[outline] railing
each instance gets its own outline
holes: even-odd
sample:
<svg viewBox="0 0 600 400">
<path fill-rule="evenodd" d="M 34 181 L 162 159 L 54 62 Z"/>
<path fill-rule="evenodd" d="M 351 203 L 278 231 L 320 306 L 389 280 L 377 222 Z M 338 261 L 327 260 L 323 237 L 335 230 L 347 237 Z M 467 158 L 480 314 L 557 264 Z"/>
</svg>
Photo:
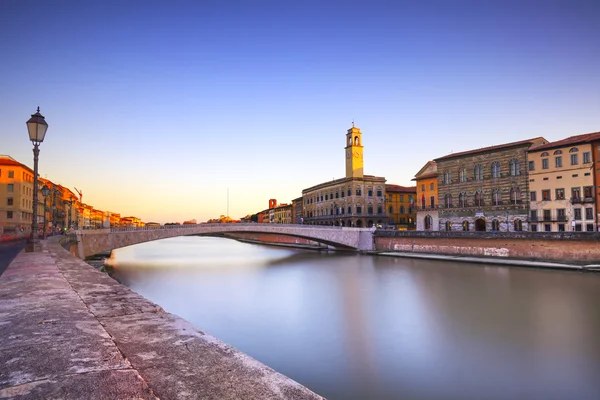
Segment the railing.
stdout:
<svg viewBox="0 0 600 400">
<path fill-rule="evenodd" d="M 570 200 L 571 204 L 576 204 L 591 203 L 595 203 L 595 198 L 593 197 L 571 197 Z"/>
</svg>

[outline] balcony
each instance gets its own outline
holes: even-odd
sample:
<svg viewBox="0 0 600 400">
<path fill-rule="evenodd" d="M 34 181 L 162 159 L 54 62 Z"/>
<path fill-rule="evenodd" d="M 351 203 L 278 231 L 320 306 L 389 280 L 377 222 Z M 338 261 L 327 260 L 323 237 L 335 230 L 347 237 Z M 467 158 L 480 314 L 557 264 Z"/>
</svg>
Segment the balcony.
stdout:
<svg viewBox="0 0 600 400">
<path fill-rule="evenodd" d="M 433 211 L 438 209 L 438 205 L 430 205 L 428 206 L 417 206 L 415 207 L 417 211 Z"/>
</svg>

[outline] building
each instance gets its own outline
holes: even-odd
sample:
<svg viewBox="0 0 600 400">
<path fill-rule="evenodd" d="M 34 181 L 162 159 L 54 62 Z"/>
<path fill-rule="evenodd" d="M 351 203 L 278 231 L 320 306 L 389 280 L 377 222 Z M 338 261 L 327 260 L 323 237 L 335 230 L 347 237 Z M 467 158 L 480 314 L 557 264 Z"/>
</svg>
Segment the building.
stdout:
<svg viewBox="0 0 600 400">
<path fill-rule="evenodd" d="M 416 208 L 416 230 L 423 231 L 439 231 L 438 200 L 438 178 L 437 163 L 434 161 L 428 161 L 417 173 L 413 179 L 416 183 L 416 188 L 417 192 L 416 197 L 417 201 Z"/>
<path fill-rule="evenodd" d="M 362 134 L 359 128 L 352 126 L 346 133 L 346 145 L 344 149 L 344 156 L 346 168 L 346 177 L 315 185 L 302 191 L 302 200 L 304 209 L 303 216 L 305 224 L 320 225 L 330 225 L 352 227 L 368 227 L 385 224 L 388 218 L 385 208 L 386 193 L 385 188 L 385 178 L 368 175 L 364 175 L 363 148 Z"/>
<path fill-rule="evenodd" d="M 30 168 L 7 155 L 0 155 L 0 234 L 30 234 L 33 217 L 33 187 L 34 173 Z M 38 220 L 40 228 L 43 216 L 41 213 Z M 41 197 L 39 199 L 41 203 Z"/>
<path fill-rule="evenodd" d="M 596 230 L 600 232 L 600 139 L 595 139 L 592 143 L 593 152 L 592 156 L 593 160 L 593 165 L 592 169 L 594 174 L 595 196 L 596 218 L 596 222 L 597 226 Z"/>
<path fill-rule="evenodd" d="M 439 203 L 438 207 L 440 230 L 477 231 L 515 231 L 528 230 L 529 202 L 529 181 L 527 167 L 527 152 L 531 147 L 549 143 L 542 137 L 530 139 L 451 154 L 436 159 L 438 174 L 438 191 Z"/>
<path fill-rule="evenodd" d="M 387 228 L 392 227 L 397 230 L 414 230 L 416 216 L 415 201 L 417 193 L 416 187 L 407 187 L 398 185 L 386 184 L 386 197 L 385 201 L 387 209 L 387 214 L 389 219 L 387 223 Z"/>
<path fill-rule="evenodd" d="M 298 197 L 298 198 L 292 200 L 292 223 L 295 224 L 302 224 L 303 222 L 303 206 L 302 197 Z"/>
<path fill-rule="evenodd" d="M 594 232 L 598 230 L 597 200 L 598 192 L 594 168 L 594 152 L 599 150 L 592 144 L 600 139 L 600 132 L 572 136 L 565 139 L 544 144 L 530 149 L 528 153 L 528 161 L 530 193 L 529 230 L 549 232 L 580 231 Z"/>
<path fill-rule="evenodd" d="M 273 214 L 274 216 L 273 223 L 280 224 L 292 224 L 292 208 L 291 204 L 287 204 L 283 203 L 273 208 Z"/>
</svg>

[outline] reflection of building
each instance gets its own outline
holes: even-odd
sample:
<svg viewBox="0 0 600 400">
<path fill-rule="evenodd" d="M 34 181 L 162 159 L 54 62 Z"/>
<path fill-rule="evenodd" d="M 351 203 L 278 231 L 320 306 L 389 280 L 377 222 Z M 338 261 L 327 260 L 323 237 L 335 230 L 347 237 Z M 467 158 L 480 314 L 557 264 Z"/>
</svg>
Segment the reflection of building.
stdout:
<svg viewBox="0 0 600 400">
<path fill-rule="evenodd" d="M 375 224 L 385 224 L 388 218 L 385 208 L 385 178 L 372 176 L 364 174 L 362 133 L 359 128 L 353 127 L 347 130 L 344 152 L 346 163 L 346 177 L 317 185 L 303 190 L 302 195 L 304 211 L 304 223 L 316 225 L 333 225 L 340 226 L 369 227 Z"/>
<path fill-rule="evenodd" d="M 28 167 L 18 162 L 11 157 L 4 155 L 0 155 L 0 234 L 6 233 L 10 234 L 25 233 L 31 232 L 31 228 L 33 215 L 33 171 Z M 40 214 L 38 223 L 40 225 L 44 214 Z M 43 197 L 39 196 L 40 204 L 42 201 Z"/>
<path fill-rule="evenodd" d="M 441 230 L 490 231 L 519 231 L 528 229 L 527 224 L 529 201 L 527 165 L 527 151 L 531 147 L 548 143 L 543 137 L 531 139 L 452 154 L 436 159 L 438 175 L 439 216 Z"/>
<path fill-rule="evenodd" d="M 531 148 L 528 153 L 528 159 L 530 190 L 530 231 L 595 231 L 597 218 L 596 213 L 596 193 L 594 179 L 593 141 L 600 140 L 600 132 L 574 136 L 558 141 Z"/>
<path fill-rule="evenodd" d="M 391 226 L 399 230 L 414 230 L 415 226 L 416 211 L 415 209 L 416 187 L 407 187 L 396 185 L 386 184 L 386 197 L 385 201 L 387 209 L 387 213 L 389 218 L 388 227 Z"/>
<path fill-rule="evenodd" d="M 438 178 L 437 165 L 435 161 L 428 161 L 426 165 L 419 170 L 413 179 L 416 183 L 416 188 L 417 192 L 416 199 L 416 207 L 417 211 L 416 220 L 416 229 L 421 231 L 425 230 L 430 231 L 439 231 L 438 200 Z"/>
</svg>

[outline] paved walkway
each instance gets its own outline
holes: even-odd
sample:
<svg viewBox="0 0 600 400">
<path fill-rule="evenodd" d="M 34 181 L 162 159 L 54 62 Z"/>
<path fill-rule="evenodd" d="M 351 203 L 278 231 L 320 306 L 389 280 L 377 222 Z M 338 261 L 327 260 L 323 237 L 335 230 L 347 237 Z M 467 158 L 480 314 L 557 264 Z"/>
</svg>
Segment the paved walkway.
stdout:
<svg viewBox="0 0 600 400">
<path fill-rule="evenodd" d="M 304 387 L 196 328 L 179 317 L 165 312 L 158 306 L 71 255 L 57 243 L 58 237 L 42 243 L 43 251 L 34 253 L 21 252 L 0 277 L 0 398 L 33 399 L 197 399 L 323 399 Z"/>
</svg>

